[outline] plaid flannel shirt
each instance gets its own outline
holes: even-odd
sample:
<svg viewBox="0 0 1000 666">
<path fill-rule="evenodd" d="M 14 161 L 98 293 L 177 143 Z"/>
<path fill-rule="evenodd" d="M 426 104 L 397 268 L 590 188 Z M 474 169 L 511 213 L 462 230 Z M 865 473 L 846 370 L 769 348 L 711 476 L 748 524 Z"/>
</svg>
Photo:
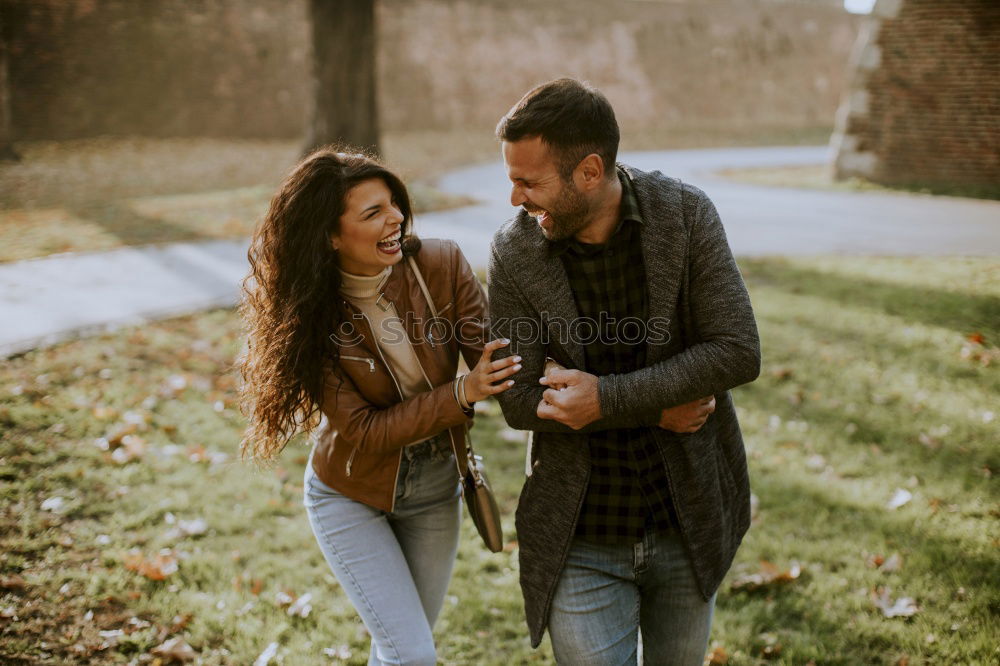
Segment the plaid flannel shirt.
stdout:
<svg viewBox="0 0 1000 666">
<path fill-rule="evenodd" d="M 645 339 L 630 343 L 637 327 L 618 323 L 633 317 L 645 323 L 648 318 L 648 301 L 645 270 L 640 241 L 642 215 L 629 178 L 620 168 L 617 175 L 622 184 L 622 199 L 619 225 L 609 241 L 602 245 L 583 244 L 572 238 L 550 244 L 550 255 L 561 257 L 580 317 L 589 318 L 605 329 L 596 341 L 584 344 L 586 371 L 597 376 L 630 372 L 643 367 L 645 357 Z M 670 529 L 674 523 L 665 466 L 649 428 L 600 431 L 588 436 L 591 464 L 590 480 L 575 534 L 586 540 L 601 543 L 630 543 L 640 540 L 646 531 Z"/>
</svg>

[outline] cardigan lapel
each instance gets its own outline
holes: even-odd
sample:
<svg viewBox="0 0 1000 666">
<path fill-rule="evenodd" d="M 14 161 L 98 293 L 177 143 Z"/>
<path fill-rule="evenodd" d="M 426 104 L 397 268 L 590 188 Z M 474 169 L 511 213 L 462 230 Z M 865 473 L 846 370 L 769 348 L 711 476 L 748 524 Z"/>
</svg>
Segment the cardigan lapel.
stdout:
<svg viewBox="0 0 1000 666">
<path fill-rule="evenodd" d="M 524 248 L 524 252 L 518 276 L 524 295 L 539 316 L 540 326 L 547 326 L 550 346 L 557 346 L 564 350 L 575 367 L 582 370 L 586 367 L 583 346 L 569 334 L 573 323 L 578 319 L 579 315 L 562 261 L 557 257 L 549 255 L 547 242 L 533 221 L 525 213 L 520 213 L 516 224 L 530 224 L 535 228 Z"/>
<path fill-rule="evenodd" d="M 670 178 L 677 186 L 665 190 L 661 187 L 649 187 L 650 175 L 622 164 L 632 181 L 644 221 L 640 236 L 648 290 L 649 306 L 648 316 L 672 319 L 677 316 L 683 316 L 679 308 L 678 296 L 686 274 L 688 244 L 687 229 L 683 219 L 683 208 L 680 182 Z M 665 360 L 668 350 L 673 346 L 668 344 L 646 344 L 646 364 L 650 365 Z M 684 321 L 677 321 L 680 330 L 684 331 Z"/>
</svg>

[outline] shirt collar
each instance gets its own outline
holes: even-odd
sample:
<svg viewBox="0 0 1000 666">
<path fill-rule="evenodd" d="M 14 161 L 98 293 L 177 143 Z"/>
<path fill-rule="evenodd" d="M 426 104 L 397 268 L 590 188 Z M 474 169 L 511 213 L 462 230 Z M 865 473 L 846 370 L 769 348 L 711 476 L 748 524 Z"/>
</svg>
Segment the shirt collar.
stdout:
<svg viewBox="0 0 1000 666">
<path fill-rule="evenodd" d="M 622 190 L 618 225 L 612 235 L 613 238 L 622 231 L 626 221 L 643 224 L 644 222 L 639 205 L 631 179 L 625 170 L 620 166 L 616 166 L 616 171 Z M 587 255 L 595 254 L 606 246 L 581 243 L 571 236 L 570 238 L 548 242 L 548 253 L 550 257 L 558 257 L 565 253 L 568 249 L 572 248 L 576 254 Z"/>
</svg>

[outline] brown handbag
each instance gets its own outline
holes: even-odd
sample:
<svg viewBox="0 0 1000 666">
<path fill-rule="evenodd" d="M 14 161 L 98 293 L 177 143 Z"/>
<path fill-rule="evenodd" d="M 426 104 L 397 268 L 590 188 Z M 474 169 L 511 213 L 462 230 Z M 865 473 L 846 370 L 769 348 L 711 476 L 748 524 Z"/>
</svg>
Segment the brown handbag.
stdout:
<svg viewBox="0 0 1000 666">
<path fill-rule="evenodd" d="M 473 522 L 488 549 L 495 553 L 503 550 L 503 535 L 499 509 L 491 486 L 486 473 L 482 456 L 475 455 L 469 434 L 469 429 L 466 423 L 464 432 L 467 454 L 464 471 L 453 442 L 453 447 L 459 474 L 462 479 L 463 493 L 466 505 Z M 411 256 L 407 258 L 434 318 L 438 318 L 438 313 L 415 259 Z"/>
</svg>

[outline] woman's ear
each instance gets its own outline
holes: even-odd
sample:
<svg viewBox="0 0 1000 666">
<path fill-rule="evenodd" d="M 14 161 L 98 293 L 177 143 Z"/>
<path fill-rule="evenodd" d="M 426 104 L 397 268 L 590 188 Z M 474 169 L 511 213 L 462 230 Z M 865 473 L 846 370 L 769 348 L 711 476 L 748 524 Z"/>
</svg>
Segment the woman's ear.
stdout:
<svg viewBox="0 0 1000 666">
<path fill-rule="evenodd" d="M 340 241 L 337 235 L 330 235 L 330 243 L 332 248 L 335 252 L 339 250 L 340 246 Z"/>
</svg>

